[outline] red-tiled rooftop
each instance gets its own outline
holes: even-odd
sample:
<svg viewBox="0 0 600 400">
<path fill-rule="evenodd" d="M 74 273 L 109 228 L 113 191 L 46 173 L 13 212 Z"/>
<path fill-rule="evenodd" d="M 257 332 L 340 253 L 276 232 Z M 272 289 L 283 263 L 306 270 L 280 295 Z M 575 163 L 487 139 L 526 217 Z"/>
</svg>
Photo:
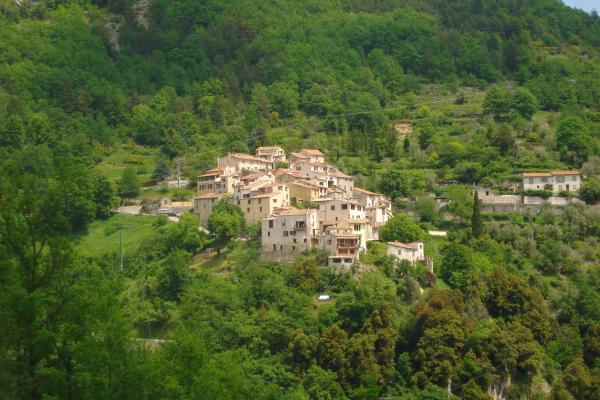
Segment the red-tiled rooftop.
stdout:
<svg viewBox="0 0 600 400">
<path fill-rule="evenodd" d="M 302 152 L 303 152 L 310 155 L 317 156 L 323 156 L 323 154 L 320 150 L 316 149 L 303 149 Z"/>
</svg>

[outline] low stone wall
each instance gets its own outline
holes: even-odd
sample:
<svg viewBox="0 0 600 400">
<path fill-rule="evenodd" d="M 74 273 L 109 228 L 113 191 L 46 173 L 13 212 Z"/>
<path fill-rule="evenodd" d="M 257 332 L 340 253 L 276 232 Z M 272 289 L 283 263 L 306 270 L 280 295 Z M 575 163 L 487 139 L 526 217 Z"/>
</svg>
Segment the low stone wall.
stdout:
<svg viewBox="0 0 600 400">
<path fill-rule="evenodd" d="M 481 201 L 481 208 L 483 212 L 503 213 L 531 211 L 529 212 L 539 213 L 543 205 L 548 204 L 551 208 L 559 209 L 570 204 L 585 204 L 578 199 L 554 196 L 547 199 L 535 196 L 526 196 L 506 195 L 500 196 L 494 195 L 492 196 L 486 196 L 484 200 Z"/>
</svg>

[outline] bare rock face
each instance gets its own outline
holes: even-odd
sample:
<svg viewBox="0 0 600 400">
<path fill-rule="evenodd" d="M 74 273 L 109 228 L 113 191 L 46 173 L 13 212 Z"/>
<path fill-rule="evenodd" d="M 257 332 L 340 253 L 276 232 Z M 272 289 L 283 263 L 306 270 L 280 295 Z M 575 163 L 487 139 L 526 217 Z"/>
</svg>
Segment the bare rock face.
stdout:
<svg viewBox="0 0 600 400">
<path fill-rule="evenodd" d="M 503 395 L 506 389 L 511 386 L 512 382 L 510 376 L 505 380 L 495 382 L 489 385 L 487 389 L 487 393 L 491 398 L 493 400 L 509 400 Z"/>
<path fill-rule="evenodd" d="M 114 51 L 117 52 L 120 50 L 119 39 L 119 31 L 122 24 L 123 23 L 122 18 L 113 17 L 111 18 L 106 18 L 105 21 L 104 26 L 108 34 L 109 40 Z"/>
<path fill-rule="evenodd" d="M 132 6 L 132 10 L 135 16 L 135 19 L 138 25 L 148 29 L 149 23 L 146 17 L 147 12 L 149 7 L 150 0 L 139 0 Z"/>
</svg>

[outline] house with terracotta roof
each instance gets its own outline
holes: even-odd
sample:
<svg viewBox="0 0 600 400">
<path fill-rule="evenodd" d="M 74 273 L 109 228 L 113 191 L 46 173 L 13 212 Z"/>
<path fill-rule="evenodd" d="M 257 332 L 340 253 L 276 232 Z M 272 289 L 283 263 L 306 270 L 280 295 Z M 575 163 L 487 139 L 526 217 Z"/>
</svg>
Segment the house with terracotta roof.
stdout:
<svg viewBox="0 0 600 400">
<path fill-rule="evenodd" d="M 271 163 L 282 162 L 286 161 L 286 155 L 284 150 L 279 146 L 263 146 L 256 149 L 256 156 L 267 161 Z"/>
<path fill-rule="evenodd" d="M 222 168 L 215 168 L 207 171 L 198 177 L 197 184 L 197 194 L 199 195 L 209 193 L 233 193 L 235 185 L 239 183 L 240 174 L 229 168 L 224 169 Z"/>
<path fill-rule="evenodd" d="M 240 153 L 228 153 L 227 155 L 218 158 L 218 168 L 225 170 L 232 170 L 239 173 L 256 172 L 266 172 L 273 169 L 273 163 L 262 158 Z"/>
<path fill-rule="evenodd" d="M 324 154 L 320 150 L 314 149 L 303 149 L 298 152 L 291 153 L 290 158 L 290 162 L 294 163 L 301 161 L 306 161 L 318 163 L 325 163 Z"/>
<path fill-rule="evenodd" d="M 360 235 L 352 233 L 352 228 L 339 226 L 331 226 L 324 233 L 319 236 L 318 241 L 319 247 L 327 251 L 329 255 L 328 258 L 328 266 L 349 266 L 359 259 L 360 249 Z"/>
<path fill-rule="evenodd" d="M 290 199 L 287 186 L 283 185 L 271 185 L 264 186 L 253 192 L 247 197 L 234 199 L 233 202 L 239 206 L 243 214 L 247 224 L 255 224 L 263 219 L 271 216 L 277 208 L 288 207 Z"/>
<path fill-rule="evenodd" d="M 523 190 L 549 190 L 554 193 L 558 193 L 563 191 L 570 192 L 577 192 L 581 186 L 582 178 L 579 171 L 569 171 L 559 170 L 561 171 L 539 172 L 527 172 L 522 174 L 522 182 Z"/>
<path fill-rule="evenodd" d="M 315 202 L 319 204 L 319 220 L 321 223 L 327 221 L 356 220 L 366 220 L 366 211 L 364 207 L 355 200 L 353 199 L 335 197 L 333 198 L 324 198 L 316 199 Z"/>
<path fill-rule="evenodd" d="M 290 258 L 302 252 L 310 249 L 317 244 L 317 237 L 319 230 L 317 218 L 317 211 L 313 209 L 300 209 L 290 207 L 275 209 L 273 215 L 261 220 L 261 235 L 262 255 L 271 258 Z"/>
<path fill-rule="evenodd" d="M 292 163 L 293 170 L 307 179 L 313 180 L 317 182 L 322 186 L 329 188 L 338 188 L 349 196 L 351 196 L 354 185 L 354 177 L 344 174 L 336 167 L 327 163 L 323 163 L 304 160 L 300 160 Z"/>
<path fill-rule="evenodd" d="M 324 221 L 321 225 L 321 230 L 323 234 L 340 233 L 346 233 L 358 236 L 359 240 L 359 247 L 360 251 L 366 251 L 366 246 L 367 242 L 370 238 L 371 231 L 370 229 L 369 222 L 365 219 L 343 219 L 336 221 Z"/>
<path fill-rule="evenodd" d="M 404 260 L 408 261 L 413 265 L 420 261 L 425 261 L 424 246 L 423 242 L 414 242 L 405 244 L 405 243 L 395 241 L 387 243 L 387 254 L 395 258 L 400 261 Z"/>
<path fill-rule="evenodd" d="M 290 197 L 302 202 L 309 202 L 313 200 L 317 199 L 323 196 L 327 192 L 326 188 L 318 185 L 307 180 L 297 180 L 287 183 L 290 191 Z"/>
</svg>

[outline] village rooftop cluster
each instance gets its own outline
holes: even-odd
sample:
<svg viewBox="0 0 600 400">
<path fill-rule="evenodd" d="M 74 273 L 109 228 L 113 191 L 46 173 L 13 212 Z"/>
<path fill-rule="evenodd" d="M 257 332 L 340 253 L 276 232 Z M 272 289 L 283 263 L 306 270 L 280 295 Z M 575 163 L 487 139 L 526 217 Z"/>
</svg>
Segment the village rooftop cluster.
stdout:
<svg viewBox="0 0 600 400">
<path fill-rule="evenodd" d="M 217 167 L 206 172 L 198 178 L 197 195 L 194 200 L 194 212 L 199 215 L 201 224 L 205 225 L 215 204 L 227 194 L 231 202 L 239 206 L 248 224 L 261 223 L 262 257 L 273 259 L 289 259 L 306 250 L 316 248 L 325 249 L 329 256 L 329 264 L 335 266 L 350 265 L 358 260 L 360 253 L 366 251 L 366 242 L 379 239 L 379 228 L 387 222 L 392 213 L 391 202 L 381 194 L 355 187 L 354 178 L 341 172 L 337 167 L 325 162 L 324 153 L 315 149 L 303 149 L 288 156 L 280 146 L 258 147 L 255 155 L 230 153 L 218 159 Z M 413 262 L 424 259 L 423 243 L 410 243 L 395 247 L 394 256 Z"/>
</svg>

